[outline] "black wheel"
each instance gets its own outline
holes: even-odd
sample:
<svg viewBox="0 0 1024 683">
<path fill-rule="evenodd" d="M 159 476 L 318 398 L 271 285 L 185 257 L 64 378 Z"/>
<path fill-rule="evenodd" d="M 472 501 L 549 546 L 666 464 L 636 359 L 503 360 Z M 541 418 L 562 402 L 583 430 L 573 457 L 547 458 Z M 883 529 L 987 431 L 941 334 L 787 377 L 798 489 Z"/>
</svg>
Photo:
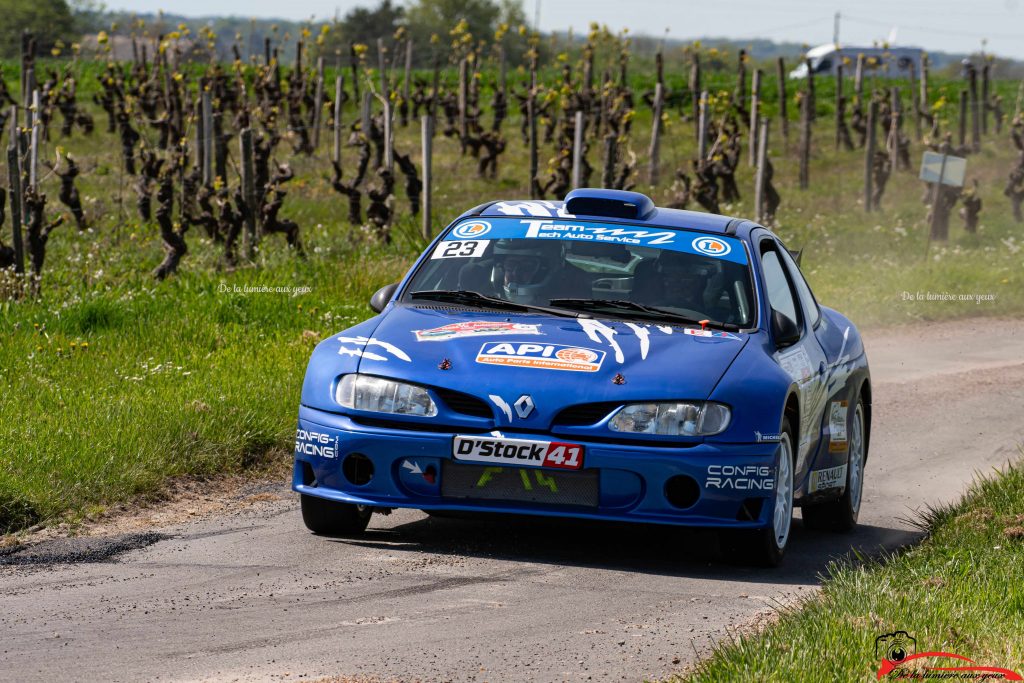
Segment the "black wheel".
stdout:
<svg viewBox="0 0 1024 683">
<path fill-rule="evenodd" d="M 366 528 L 370 520 L 372 513 L 372 508 L 337 502 L 300 493 L 302 515 L 305 526 L 315 534 L 330 536 L 353 536 L 361 534 Z"/>
<path fill-rule="evenodd" d="M 727 559 L 744 564 L 772 567 L 778 566 L 783 558 L 790 534 L 793 510 L 793 487 L 794 447 L 795 439 L 787 417 L 783 421 L 776 465 L 775 489 L 775 498 L 773 502 L 771 524 L 763 529 L 745 530 L 731 530 L 722 536 L 722 549 Z"/>
<path fill-rule="evenodd" d="M 864 440 L 865 429 L 863 400 L 858 399 L 851 422 L 848 426 L 849 438 L 849 456 L 845 491 L 839 499 L 822 503 L 802 506 L 803 523 L 805 527 L 817 530 L 848 532 L 855 528 L 857 524 L 862 497 L 866 448 Z"/>
</svg>

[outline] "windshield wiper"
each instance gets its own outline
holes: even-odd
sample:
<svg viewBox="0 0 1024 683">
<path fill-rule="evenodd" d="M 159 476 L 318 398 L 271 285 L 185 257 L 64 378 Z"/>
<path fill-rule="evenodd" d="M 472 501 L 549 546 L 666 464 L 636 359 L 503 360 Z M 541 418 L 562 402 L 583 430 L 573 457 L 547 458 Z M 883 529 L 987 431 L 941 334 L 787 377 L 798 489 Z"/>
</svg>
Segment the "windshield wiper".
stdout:
<svg viewBox="0 0 1024 683">
<path fill-rule="evenodd" d="M 626 300 L 618 299 L 553 299 L 549 302 L 555 306 L 584 311 L 612 310 L 617 311 L 627 311 L 633 313 L 638 313 L 651 318 L 680 323 L 701 324 L 703 321 L 679 313 Z M 734 324 L 708 320 L 706 326 L 731 331 L 740 330 L 739 326 Z"/>
<path fill-rule="evenodd" d="M 474 291 L 464 290 L 423 290 L 410 293 L 411 299 L 425 299 L 464 305 L 513 311 L 526 312 L 537 312 L 564 317 L 590 317 L 577 311 L 550 307 L 519 303 L 484 295 Z"/>
</svg>

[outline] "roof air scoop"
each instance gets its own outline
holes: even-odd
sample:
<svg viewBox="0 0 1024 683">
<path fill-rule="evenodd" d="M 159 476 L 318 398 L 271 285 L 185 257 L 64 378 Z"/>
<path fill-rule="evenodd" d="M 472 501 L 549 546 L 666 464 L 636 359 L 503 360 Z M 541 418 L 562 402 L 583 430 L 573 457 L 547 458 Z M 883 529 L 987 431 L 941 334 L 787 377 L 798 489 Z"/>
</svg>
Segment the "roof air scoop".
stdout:
<svg viewBox="0 0 1024 683">
<path fill-rule="evenodd" d="M 650 198 L 641 193 L 619 190 L 595 188 L 579 188 L 567 194 L 565 200 L 565 208 L 568 213 L 575 216 L 598 216 L 622 219 L 645 220 L 654 214 L 656 207 Z"/>
</svg>

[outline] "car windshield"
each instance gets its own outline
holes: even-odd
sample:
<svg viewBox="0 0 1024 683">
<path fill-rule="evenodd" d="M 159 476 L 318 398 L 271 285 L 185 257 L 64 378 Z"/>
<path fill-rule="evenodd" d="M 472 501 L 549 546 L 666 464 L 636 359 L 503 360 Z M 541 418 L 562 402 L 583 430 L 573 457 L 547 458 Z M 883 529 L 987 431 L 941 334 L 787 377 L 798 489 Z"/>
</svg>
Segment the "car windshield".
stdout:
<svg viewBox="0 0 1024 683">
<path fill-rule="evenodd" d="M 468 219 L 452 227 L 421 264 L 405 291 L 405 301 L 433 300 L 485 308 L 507 302 L 524 306 L 543 306 L 584 312 L 588 315 L 673 322 L 706 320 L 731 327 L 752 327 L 755 317 L 747 253 L 740 239 L 678 229 L 565 219 L 509 218 Z"/>
</svg>

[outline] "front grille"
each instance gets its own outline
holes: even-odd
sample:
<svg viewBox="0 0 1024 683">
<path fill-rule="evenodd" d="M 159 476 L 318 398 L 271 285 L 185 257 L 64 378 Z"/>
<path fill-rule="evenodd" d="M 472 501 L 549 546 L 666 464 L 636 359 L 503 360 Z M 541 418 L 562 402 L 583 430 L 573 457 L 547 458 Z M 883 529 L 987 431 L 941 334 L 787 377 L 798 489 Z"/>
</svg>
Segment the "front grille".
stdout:
<svg viewBox="0 0 1024 683">
<path fill-rule="evenodd" d="M 562 506 L 597 507 L 599 499 L 599 473 L 596 469 L 571 472 L 544 470 L 537 468 L 516 468 L 458 464 L 446 460 L 442 462 L 441 497 L 446 498 L 468 500 L 493 500 Z"/>
<path fill-rule="evenodd" d="M 433 389 L 445 404 L 452 410 L 456 412 L 475 417 L 492 418 L 493 413 L 490 407 L 483 401 L 473 396 L 452 390 L 439 388 Z"/>
<path fill-rule="evenodd" d="M 555 418 L 552 424 L 556 426 L 585 426 L 597 423 L 622 404 L 618 402 L 601 402 L 597 403 L 582 404 L 571 406 L 561 411 Z"/>
</svg>

